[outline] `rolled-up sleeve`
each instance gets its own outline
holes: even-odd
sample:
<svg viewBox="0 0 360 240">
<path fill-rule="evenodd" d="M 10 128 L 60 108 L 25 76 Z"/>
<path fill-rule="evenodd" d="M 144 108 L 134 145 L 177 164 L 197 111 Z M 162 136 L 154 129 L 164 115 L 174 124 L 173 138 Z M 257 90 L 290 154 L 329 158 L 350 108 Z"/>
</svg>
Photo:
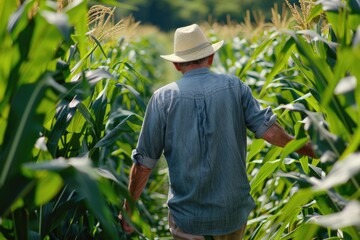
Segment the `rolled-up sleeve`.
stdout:
<svg viewBox="0 0 360 240">
<path fill-rule="evenodd" d="M 264 108 L 266 109 L 261 109 L 259 102 L 254 98 L 249 87 L 245 85 L 245 89 L 243 95 L 243 101 L 244 115 L 246 123 L 248 129 L 255 133 L 255 138 L 261 138 L 268 129 L 276 122 L 277 116 L 275 115 L 270 107 Z"/>
<path fill-rule="evenodd" d="M 158 99 L 156 95 L 153 95 L 148 104 L 145 115 L 141 131 L 139 137 L 136 149 L 132 150 L 132 158 L 133 162 L 141 164 L 149 168 L 153 169 L 158 161 L 163 151 L 164 145 L 164 134 L 165 130 L 164 117 L 162 110 L 161 104 Z"/>
<path fill-rule="evenodd" d="M 276 122 L 277 116 L 274 114 L 273 113 L 270 107 L 269 107 L 260 112 L 264 113 L 263 114 L 263 119 L 260 124 L 257 128 L 255 132 L 255 137 L 257 138 L 261 138 L 268 129 Z"/>
</svg>

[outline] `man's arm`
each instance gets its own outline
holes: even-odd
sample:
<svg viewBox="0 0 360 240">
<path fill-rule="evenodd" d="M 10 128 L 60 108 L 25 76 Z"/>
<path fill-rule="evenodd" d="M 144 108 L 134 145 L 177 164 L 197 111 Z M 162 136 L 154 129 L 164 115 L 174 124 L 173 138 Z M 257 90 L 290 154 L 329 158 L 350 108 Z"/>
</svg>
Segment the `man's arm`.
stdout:
<svg viewBox="0 0 360 240">
<path fill-rule="evenodd" d="M 141 194 L 145 187 L 150 175 L 152 170 L 141 164 L 136 164 L 134 163 L 131 168 L 130 172 L 128 190 L 132 201 L 137 201 L 140 197 Z M 132 233 L 134 230 L 126 221 L 122 216 L 120 212 L 119 217 L 120 221 L 123 229 L 125 233 Z M 131 210 L 127 200 L 125 200 L 124 205 L 124 210 L 126 210 L 129 215 L 131 214 Z"/>
<path fill-rule="evenodd" d="M 283 147 L 289 142 L 294 139 L 294 137 L 290 135 L 277 123 L 275 123 L 266 131 L 262 138 L 271 144 L 281 147 Z M 312 147 L 310 142 L 308 142 L 308 143 L 298 150 L 296 152 L 302 155 L 305 155 L 313 158 L 317 158 L 317 157 Z"/>
</svg>

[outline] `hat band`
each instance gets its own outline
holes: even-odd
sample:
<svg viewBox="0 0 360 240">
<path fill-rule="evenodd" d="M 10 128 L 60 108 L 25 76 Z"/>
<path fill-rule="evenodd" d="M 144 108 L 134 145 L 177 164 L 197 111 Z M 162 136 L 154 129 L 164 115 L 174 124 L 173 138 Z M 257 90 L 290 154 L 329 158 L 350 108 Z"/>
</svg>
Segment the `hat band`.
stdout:
<svg viewBox="0 0 360 240">
<path fill-rule="evenodd" d="M 210 42 L 207 42 L 203 43 L 193 48 L 187 50 L 181 51 L 177 51 L 176 50 L 175 55 L 179 56 L 183 55 L 187 55 L 200 50 L 207 47 L 211 46 L 211 43 Z"/>
</svg>

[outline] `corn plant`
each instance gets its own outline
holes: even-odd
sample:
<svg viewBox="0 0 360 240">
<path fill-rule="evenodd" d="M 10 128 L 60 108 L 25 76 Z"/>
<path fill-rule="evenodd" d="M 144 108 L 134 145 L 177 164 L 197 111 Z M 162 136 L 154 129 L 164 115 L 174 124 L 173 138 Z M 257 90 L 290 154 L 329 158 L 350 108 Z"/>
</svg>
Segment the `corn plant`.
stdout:
<svg viewBox="0 0 360 240">
<path fill-rule="evenodd" d="M 301 9 L 307 13 L 301 14 L 296 6 L 291 5 L 291 9 L 297 22 L 296 31 L 267 29 L 265 33 L 253 41 L 235 39 L 233 43 L 226 46 L 221 52 L 230 65 L 226 67 L 249 84 L 260 101 L 273 107 L 278 114 L 278 121 L 296 138 L 283 149 L 267 146 L 263 140 L 254 140 L 250 142 L 248 156 L 248 173 L 251 181 L 252 193 L 258 205 L 249 219 L 248 239 L 360 239 L 359 212 L 360 208 L 359 195 L 360 166 L 359 161 L 359 79 L 360 46 L 359 42 L 360 4 L 356 1 L 318 1 L 317 3 L 301 1 Z M 310 139 L 320 159 L 311 159 L 292 153 L 305 144 Z"/>
<path fill-rule="evenodd" d="M 151 68 L 136 70 L 142 62 L 131 61 L 131 56 L 140 52 L 135 50 L 119 34 L 116 42 L 95 35 L 92 26 L 88 26 L 88 10 L 87 1 L 69 1 L 69 4 L 56 4 L 52 1 L 42 1 L 28 0 L 19 5 L 14 1 L 1 1 L 0 8 L 2 19 L 8 19 L 0 24 L 1 60 L 0 139 L 0 239 L 47 239 L 51 238 L 112 239 L 125 238 L 117 219 L 117 215 L 127 194 L 126 172 L 131 164 L 130 153 L 136 142 L 135 132 L 141 127 L 142 116 L 151 87 L 146 75 L 154 74 L 155 70 Z M 150 233 L 149 227 L 139 217 L 135 222 L 144 234 Z M 120 5 L 115 2 L 106 2 Z"/>
</svg>

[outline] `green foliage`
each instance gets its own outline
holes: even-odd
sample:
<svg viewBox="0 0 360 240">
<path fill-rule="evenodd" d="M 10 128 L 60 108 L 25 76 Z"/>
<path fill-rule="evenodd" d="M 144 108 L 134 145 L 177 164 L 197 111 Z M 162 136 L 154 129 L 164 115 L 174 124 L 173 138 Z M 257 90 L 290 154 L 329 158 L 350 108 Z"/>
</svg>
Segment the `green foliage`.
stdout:
<svg viewBox="0 0 360 240">
<path fill-rule="evenodd" d="M 241 22 L 244 20 L 247 10 L 254 11 L 261 11 L 269 20 L 271 13 L 269 10 L 277 2 L 280 6 L 285 1 L 277 0 L 273 1 L 257 0 L 228 0 L 220 3 L 216 0 L 183 0 L 179 1 L 163 0 L 128 0 L 124 3 L 132 4 L 138 8 L 127 12 L 133 15 L 138 20 L 146 24 L 150 24 L 158 26 L 161 30 L 168 31 L 174 29 L 180 26 L 188 25 L 194 22 L 205 22 L 209 20 L 223 23 L 227 23 L 229 19 Z"/>
<path fill-rule="evenodd" d="M 315 20 L 314 30 L 286 31 L 271 31 L 250 42 L 236 39 L 222 50 L 220 57 L 224 57 L 221 62 L 230 64 L 222 67 L 236 74 L 250 85 L 255 95 L 266 104 L 272 105 L 278 114 L 278 121 L 297 138 L 282 149 L 274 147 L 264 149 L 262 140 L 256 140 L 249 144 L 248 165 L 248 172 L 251 181 L 252 193 L 257 202 L 257 206 L 250 218 L 248 225 L 249 239 L 323 239 L 331 238 L 350 239 L 360 239 L 358 216 L 359 212 L 359 170 L 358 153 L 360 148 L 359 135 L 359 78 L 360 47 L 358 39 L 360 16 L 358 12 L 359 6 L 358 2 L 350 0 L 336 5 L 327 1 L 320 1 L 313 9 L 310 20 Z M 309 138 L 320 158 L 316 160 L 292 153 L 303 145 Z"/>
<path fill-rule="evenodd" d="M 167 210 L 165 206 L 168 179 L 166 166 L 162 160 L 152 176 L 148 186 L 137 205 L 139 210 L 131 217 L 137 232 L 129 237 L 124 234 L 119 226 L 117 215 L 127 194 L 127 179 L 131 162 L 131 151 L 135 147 L 147 102 L 156 84 L 163 81 L 163 67 L 158 56 L 162 51 L 154 38 L 142 38 L 129 43 L 121 34 L 115 41 L 97 37 L 87 24 L 87 1 L 76 1 L 59 11 L 53 1 L 29 0 L 18 7 L 15 1 L 0 1 L 0 12 L 3 19 L 0 24 L 0 59 L 4 59 L 0 67 L 0 217 L 0 239 L 112 239 L 169 237 L 167 227 Z M 360 95 L 359 78 L 360 47 L 359 40 L 360 7 L 358 1 L 348 0 L 340 2 L 319 1 L 311 10 L 307 22 L 316 22 L 312 29 L 296 31 L 269 28 L 250 38 L 239 35 L 226 43 L 219 53 L 214 70 L 236 74 L 251 87 L 253 93 L 263 104 L 270 105 L 278 115 L 278 121 L 296 138 L 283 148 L 273 147 L 249 134 L 248 159 L 248 175 L 251 182 L 251 192 L 257 204 L 249 219 L 246 239 L 360 239 L 359 204 Z M 310 139 L 320 159 L 312 159 L 293 153 Z M 228 9 L 229 3 L 220 6 Z M 112 0 L 102 2 L 115 4 Z M 213 33 L 213 38 L 222 38 Z"/>
<path fill-rule="evenodd" d="M 147 59 L 135 62 L 129 57 L 140 52 L 120 37 L 118 42 L 100 41 L 90 34 L 87 24 L 87 1 L 78 1 L 68 5 L 60 12 L 51 1 L 25 1 L 19 8 L 14 1 L 1 1 L 0 10 L 7 21 L 2 21 L 0 32 L 1 58 L 7 60 L 0 66 L 1 86 L 0 169 L 0 217 L 0 239 L 46 239 L 50 238 L 119 239 L 124 237 L 117 219 L 117 215 L 127 194 L 127 172 L 131 163 L 130 154 L 136 143 L 136 133 L 141 127 L 145 104 L 150 95 L 151 85 L 146 77 L 153 77 L 155 70 L 150 67 L 136 71 Z M 139 221 L 138 228 L 148 228 L 143 221 Z"/>
</svg>

